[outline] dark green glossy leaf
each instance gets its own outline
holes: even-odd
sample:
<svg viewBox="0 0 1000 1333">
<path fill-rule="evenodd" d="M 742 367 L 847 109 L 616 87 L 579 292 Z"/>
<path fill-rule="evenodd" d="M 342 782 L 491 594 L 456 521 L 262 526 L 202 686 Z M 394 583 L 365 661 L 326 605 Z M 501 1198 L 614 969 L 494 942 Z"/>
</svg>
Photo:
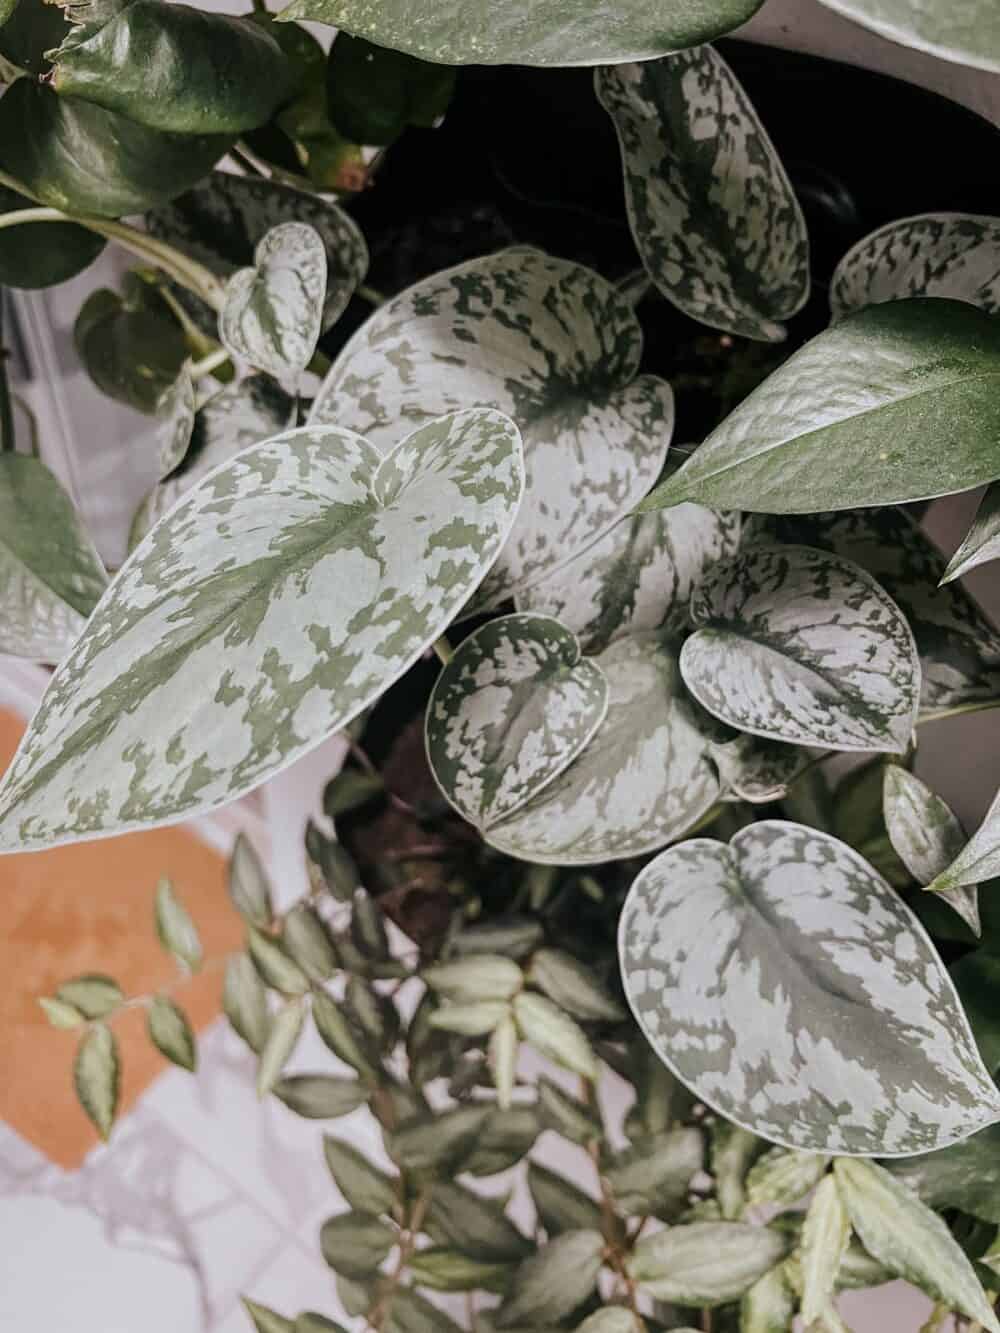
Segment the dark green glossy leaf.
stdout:
<svg viewBox="0 0 1000 1333">
<path fill-rule="evenodd" d="M 917 1193 L 927 1206 L 935 1209 L 956 1208 L 980 1218 L 1000 1224 L 1000 1124 L 995 1124 L 965 1140 L 939 1151 L 901 1159 L 887 1164 L 891 1173 Z"/>
<path fill-rule="evenodd" d="M 642 1215 L 648 1214 L 669 1220 L 685 1201 L 692 1177 L 702 1168 L 704 1156 L 704 1139 L 700 1129 L 682 1127 L 649 1137 L 616 1157 L 613 1165 L 602 1173 L 619 1209 L 623 1214 Z"/>
<path fill-rule="evenodd" d="M 58 5 L 41 0 L 15 0 L 7 23 L 0 25 L 0 56 L 36 77 L 49 71 L 51 61 L 44 54 L 59 46 L 71 28 L 63 11 Z"/>
<path fill-rule="evenodd" d="M 154 414 L 162 396 L 174 384 L 187 353 L 185 338 L 180 327 L 147 285 L 136 280 L 127 286 L 122 297 L 105 287 L 92 292 L 79 311 L 74 327 L 74 341 L 78 355 L 89 376 L 103 393 L 139 411 Z"/>
<path fill-rule="evenodd" d="M 446 111 L 455 86 L 456 72 L 449 67 L 429 62 L 342 32 L 335 38 L 328 62 L 328 109 L 333 124 L 349 140 L 367 145 L 384 146 L 395 140 L 410 125 L 428 128 Z"/>
<path fill-rule="evenodd" d="M 600 1230 L 602 1225 L 602 1209 L 598 1202 L 564 1177 L 535 1162 L 528 1165 L 527 1181 L 540 1223 L 551 1236 L 567 1230 Z"/>
<path fill-rule="evenodd" d="M 426 1214 L 424 1228 L 428 1235 L 438 1243 L 492 1261 L 511 1261 L 523 1259 L 532 1249 L 531 1243 L 505 1215 L 502 1202 L 484 1197 L 456 1183 L 442 1182 L 435 1185 Z"/>
<path fill-rule="evenodd" d="M 0 27 L 3 27 L 9 20 L 17 5 L 17 0 L 0 0 Z"/>
<path fill-rule="evenodd" d="M 995 1076 L 1000 1066 L 1000 957 L 984 949 L 980 949 L 962 958 L 950 968 L 950 972 L 986 1067 Z"/>
<path fill-rule="evenodd" d="M 5 230 L 0 249 L 0 285 L 23 289 L 39 289 L 65 281 L 86 269 L 100 254 L 106 243 L 104 238 L 79 226 L 61 223 L 35 223 Z M 0 214 L 33 207 L 34 201 L 0 185 Z"/>
<path fill-rule="evenodd" d="M 391 1151 L 394 1158 L 407 1170 L 419 1173 L 446 1172 L 450 1169 L 458 1169 L 473 1148 L 489 1114 L 489 1108 L 484 1106 L 467 1106 L 444 1112 L 438 1115 L 422 1115 L 406 1122 L 391 1135 Z"/>
<path fill-rule="evenodd" d="M 399 1198 L 396 1180 L 372 1163 L 352 1145 L 331 1136 L 324 1136 L 324 1155 L 329 1170 L 338 1189 L 352 1208 L 375 1214 L 391 1213 Z M 458 1186 L 442 1186 L 441 1189 L 456 1189 Z"/>
<path fill-rule="evenodd" d="M 526 1157 L 541 1132 L 542 1126 L 535 1108 L 530 1106 L 520 1106 L 507 1109 L 497 1109 L 488 1114 L 471 1151 L 462 1162 L 462 1170 L 477 1176 L 488 1176 L 507 1169 Z"/>
</svg>

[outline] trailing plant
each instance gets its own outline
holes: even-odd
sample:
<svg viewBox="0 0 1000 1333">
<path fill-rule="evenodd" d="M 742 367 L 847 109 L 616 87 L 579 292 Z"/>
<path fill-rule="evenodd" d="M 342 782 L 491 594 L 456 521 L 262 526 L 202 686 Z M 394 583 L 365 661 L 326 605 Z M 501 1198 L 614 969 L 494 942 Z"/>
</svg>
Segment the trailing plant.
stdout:
<svg viewBox="0 0 1000 1333">
<path fill-rule="evenodd" d="M 130 556 L 110 578 L 71 502 L 40 458 L 14 450 L 15 403 L 0 362 L 0 648 L 56 669 L 0 790 L 0 851 L 25 851 L 187 819 L 236 800 L 339 732 L 349 756 L 324 795 L 331 827 L 306 830 L 310 894 L 279 912 L 256 855 L 240 840 L 231 859 L 230 893 L 247 926 L 245 952 L 206 962 L 192 919 L 165 880 L 156 893 L 156 930 L 181 970 L 224 966 L 223 1008 L 257 1059 L 257 1088 L 304 1116 L 333 1120 L 365 1106 L 381 1126 L 387 1161 L 374 1164 L 338 1135 L 326 1139 L 327 1164 L 348 1206 L 320 1235 L 344 1308 L 378 1333 L 452 1333 L 454 1319 L 424 1292 L 467 1292 L 473 1328 L 702 1329 L 840 1329 L 837 1292 L 901 1275 L 966 1322 L 994 1330 L 1000 1193 L 996 989 L 1000 927 L 990 881 L 1000 870 L 1000 797 L 973 836 L 913 769 L 922 726 L 1000 703 L 1000 637 L 960 580 L 996 554 L 1000 473 L 1000 220 L 956 213 L 903 218 L 862 238 L 837 265 L 826 304 L 813 292 L 807 223 L 797 192 L 738 77 L 709 42 L 750 17 L 756 0 L 603 6 L 295 1 L 285 13 L 226 18 L 162 0 L 0 5 L 0 279 L 39 288 L 84 271 L 110 242 L 141 261 L 120 287 L 91 293 L 74 329 L 81 363 L 101 391 L 151 416 L 154 485 L 133 519 Z M 458 104 L 462 64 L 595 65 L 593 90 L 619 145 L 629 260 L 606 272 L 509 234 L 375 291 L 359 189 Z M 81 1029 L 74 1079 L 84 1109 L 107 1136 L 119 1102 L 115 1013 L 142 1004 L 152 1042 L 174 1064 L 194 1068 L 197 1044 L 176 988 L 127 998 L 111 977 L 83 976 L 42 1001 L 54 1025 Z M 836 7 L 899 39 L 987 69 L 1000 67 L 994 6 L 860 2 Z M 990 485 L 970 534 L 949 563 L 920 528 L 922 501 Z M 643 333 L 666 310 L 695 368 L 665 379 Z M 510 1171 L 533 1201 L 530 1231 L 474 1181 Z M 332 1053 L 333 1073 L 295 1070 L 294 1051 L 308 1021 Z M 247 1301 L 262 1333 L 337 1327 L 315 1312 L 288 1317 Z M 672 442 L 696 384 L 709 396 L 697 448 Z M 328 53 L 296 18 L 343 28 Z"/>
</svg>

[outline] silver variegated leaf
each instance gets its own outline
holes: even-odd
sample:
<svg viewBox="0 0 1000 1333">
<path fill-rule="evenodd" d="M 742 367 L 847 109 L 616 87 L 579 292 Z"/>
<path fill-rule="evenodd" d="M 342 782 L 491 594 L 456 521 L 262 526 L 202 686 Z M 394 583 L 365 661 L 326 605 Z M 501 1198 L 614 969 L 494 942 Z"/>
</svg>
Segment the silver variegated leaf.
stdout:
<svg viewBox="0 0 1000 1333">
<path fill-rule="evenodd" d="M 459 407 L 486 404 L 510 414 L 523 431 L 527 480 L 523 506 L 510 541 L 476 601 L 478 606 L 492 605 L 537 582 L 600 538 L 636 505 L 662 468 L 673 427 L 673 397 L 669 386 L 652 376 L 637 376 L 643 335 L 631 305 L 604 279 L 588 269 L 525 247 L 515 247 L 428 277 L 379 308 L 339 354 L 313 406 L 311 421 L 336 423 L 358 431 L 382 451 L 392 442 L 401 421 L 414 423 Z"/>
<path fill-rule="evenodd" d="M 57 664 L 73 645 L 107 585 L 107 575 L 71 501 L 54 476 L 38 459 L 8 451 L 0 454 L 0 653 Z"/>
<path fill-rule="evenodd" d="M 1000 1119 L 1000 1096 L 984 1067 L 950 978 L 914 913 L 865 860 L 845 844 L 804 825 L 764 820 L 739 831 L 729 844 L 697 838 L 661 853 L 635 879 L 622 914 L 619 941 L 625 990 L 639 1025 L 661 1059 L 700 1099 L 731 1120 L 776 1143 L 813 1152 L 892 1156 L 940 1148 Z"/>
<path fill-rule="evenodd" d="M 801 1306 L 802 1318 L 807 1328 L 813 1327 L 832 1300 L 838 1271 L 851 1237 L 851 1225 L 835 1179 L 832 1175 L 827 1175 L 820 1182 L 809 1204 L 801 1235 L 800 1258 L 803 1291 Z"/>
<path fill-rule="evenodd" d="M 313 355 L 321 330 L 323 305 L 326 288 L 326 251 L 318 232 L 306 223 L 286 222 L 272 228 L 256 246 L 253 266 L 237 270 L 226 284 L 218 328 L 220 341 L 233 355 L 278 377 L 295 377 L 305 369 Z"/>
<path fill-rule="evenodd" d="M 677 643 L 648 630 L 614 642 L 595 659 L 609 683 L 609 707 L 603 724 L 575 762 L 542 792 L 511 817 L 490 827 L 486 840 L 508 854 L 533 861 L 556 864 L 587 864 L 645 854 L 684 834 L 711 807 L 720 794 L 720 782 L 710 755 L 711 740 L 700 725 L 698 712 L 684 690 L 677 663 Z"/>
<path fill-rule="evenodd" d="M 261 783 L 350 721 L 407 669 L 446 626 L 494 562 L 513 522 L 524 483 L 520 444 L 513 422 L 492 410 L 470 410 L 425 425 L 384 456 L 354 433 L 330 426 L 294 430 L 246 451 L 208 476 L 153 530 L 126 562 L 42 701 L 0 790 L 0 849 L 25 849 L 166 822 L 224 804 Z"/>
<path fill-rule="evenodd" d="M 641 1239 L 626 1262 L 629 1275 L 646 1292 L 658 1299 L 693 1306 L 717 1306 L 737 1299 L 785 1257 L 788 1241 L 774 1230 L 734 1221 L 722 1221 L 674 1226 Z"/>
<path fill-rule="evenodd" d="M 1000 484 L 994 483 L 984 493 L 971 528 L 949 562 L 941 581 L 947 583 L 967 573 L 977 566 L 1000 558 Z"/>
<path fill-rule="evenodd" d="M 1000 311 L 1000 218 L 959 213 L 934 213 L 914 216 L 884 225 L 854 245 L 838 264 L 830 283 L 830 303 L 835 319 L 868 305 L 916 296 L 948 297 L 969 302 L 992 314 Z"/>
<path fill-rule="evenodd" d="M 1000 875 L 1000 791 L 998 791 L 981 825 L 953 862 L 934 879 L 928 887 L 933 891 L 942 892 L 966 886 L 978 884 Z"/>
<path fill-rule="evenodd" d="M 909 625 L 882 587 L 856 564 L 823 551 L 797 546 L 755 546 L 716 566 L 692 598 L 691 614 L 699 629 L 685 642 L 679 661 L 686 686 L 710 713 L 737 729 L 775 740 L 834 749 L 904 751 L 910 742 L 919 698 L 920 666 Z"/>
<path fill-rule="evenodd" d="M 467 820 L 484 829 L 513 813 L 557 777 L 590 740 L 608 712 L 608 685 L 598 664 L 581 656 L 577 637 L 552 617 L 517 613 L 493 620 L 466 638 L 438 677 L 426 711 L 426 749 L 432 772 L 443 794 Z"/>
<path fill-rule="evenodd" d="M 813 763 L 809 751 L 799 746 L 770 740 L 744 733 L 727 740 L 718 741 L 713 745 L 711 753 L 728 796 L 754 804 L 763 804 L 784 798 L 791 783 Z"/>
<path fill-rule="evenodd" d="M 688 628 L 688 604 L 692 593 L 715 562 L 735 552 L 741 531 L 738 513 L 720 514 L 695 504 L 682 504 L 668 510 L 632 517 L 618 524 L 596 544 L 515 599 L 519 608 L 555 616 L 576 633 L 585 651 L 596 654 L 626 633 L 662 628 L 679 633 Z"/>
<path fill-rule="evenodd" d="M 626 203 L 633 236 L 645 268 L 660 292 L 686 314 L 712 327 L 758 340 L 779 341 L 786 335 L 781 321 L 799 311 L 809 295 L 809 244 L 804 218 L 783 166 L 749 99 L 728 65 L 711 46 L 706 45 L 649 62 L 608 66 L 596 71 L 596 94 L 616 125 L 623 162 Z"/>
<path fill-rule="evenodd" d="M 962 586 L 939 587 L 945 568 L 945 559 L 913 518 L 897 508 L 790 516 L 754 516 L 745 526 L 746 541 L 782 541 L 821 548 L 858 563 L 878 581 L 903 613 L 913 633 L 921 663 L 921 717 L 928 718 L 958 709 L 992 705 L 1000 695 L 1000 633 Z"/>
<path fill-rule="evenodd" d="M 173 384 L 168 387 L 161 396 L 157 406 L 158 424 L 156 432 L 156 442 L 159 480 L 165 478 L 180 465 L 189 447 L 196 417 L 196 393 L 190 370 L 190 363 L 185 363 Z"/>
<path fill-rule="evenodd" d="M 893 41 L 959 64 L 1000 73 L 1000 13 L 993 0 L 950 0 L 946 3 L 925 4 L 912 0 L 821 0 L 831 9 Z"/>
</svg>

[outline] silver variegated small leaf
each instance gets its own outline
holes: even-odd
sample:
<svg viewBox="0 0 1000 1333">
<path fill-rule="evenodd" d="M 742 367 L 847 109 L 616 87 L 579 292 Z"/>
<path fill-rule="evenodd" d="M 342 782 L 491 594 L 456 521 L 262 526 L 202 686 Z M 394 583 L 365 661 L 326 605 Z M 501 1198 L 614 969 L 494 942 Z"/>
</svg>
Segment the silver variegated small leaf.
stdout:
<svg viewBox="0 0 1000 1333">
<path fill-rule="evenodd" d="M 684 644 L 679 662 L 686 686 L 711 714 L 737 729 L 774 740 L 834 749 L 904 751 L 911 740 L 920 690 L 920 666 L 911 630 L 899 609 L 876 581 L 854 563 L 809 547 L 758 546 L 716 566 L 692 597 L 691 614 L 699 628 Z"/>
<path fill-rule="evenodd" d="M 899 44 L 963 65 L 1000 73 L 1000 13 L 992 0 L 950 0 L 946 3 L 923 4 L 910 0 L 821 0 L 825 5 L 852 20 Z"/>
<path fill-rule="evenodd" d="M 598 664 L 582 657 L 576 636 L 553 617 L 518 613 L 495 619 L 465 638 L 437 679 L 426 712 L 426 750 L 433 774 L 443 794 L 467 820 L 484 829 L 513 813 L 557 777 L 586 745 L 606 716 L 609 688 Z"/>
<path fill-rule="evenodd" d="M 837 266 L 830 283 L 830 303 L 835 319 L 867 305 L 917 296 L 947 297 L 967 301 L 990 313 L 1000 312 L 1000 218 L 959 213 L 933 213 L 910 217 L 886 224 L 855 244 Z"/>
<path fill-rule="evenodd" d="M 714 1223 L 694 1223 L 671 1227 L 639 1241 L 627 1261 L 628 1273 L 644 1291 L 658 1299 L 691 1306 L 714 1306 L 738 1299 L 758 1280 L 784 1258 L 788 1248 L 787 1240 L 775 1231 L 743 1223 L 726 1221 Z"/>
<path fill-rule="evenodd" d="M 625 634 L 661 628 L 680 633 L 688 628 L 688 604 L 692 593 L 715 562 L 735 552 L 741 531 L 738 513 L 720 514 L 698 505 L 683 504 L 664 511 L 632 517 L 616 525 L 605 537 L 541 582 L 515 598 L 519 609 L 555 616 L 578 635 L 585 652 L 597 653 Z"/>
<path fill-rule="evenodd" d="M 774 1205 L 784 1208 L 807 1195 L 822 1179 L 829 1163 L 828 1156 L 775 1147 L 769 1150 L 753 1164 L 746 1178 L 746 1199 L 749 1206 Z"/>
<path fill-rule="evenodd" d="M 647 273 L 664 296 L 691 317 L 726 332 L 765 341 L 779 341 L 786 335 L 781 321 L 799 311 L 809 295 L 809 247 L 805 221 L 784 168 L 746 93 L 725 61 L 710 45 L 705 45 L 652 61 L 599 68 L 595 77 L 597 96 L 614 121 L 622 153 L 627 209 L 633 236 Z"/>
<path fill-rule="evenodd" d="M 158 424 L 156 431 L 156 443 L 159 480 L 164 479 L 180 465 L 190 445 L 196 414 L 196 394 L 189 363 L 185 363 L 174 382 L 162 394 L 157 405 Z"/>
<path fill-rule="evenodd" d="M 595 659 L 609 683 L 609 706 L 605 721 L 575 762 L 540 794 L 507 819 L 489 828 L 488 841 L 507 854 L 533 861 L 554 864 L 587 864 L 645 854 L 684 834 L 714 804 L 721 791 L 717 770 L 711 758 L 711 740 L 681 682 L 675 641 L 648 630 L 615 641 Z"/>
<path fill-rule="evenodd" d="M 916 776 L 897 764 L 888 764 L 885 769 L 883 784 L 883 808 L 886 827 L 892 845 L 900 859 L 919 884 L 926 886 L 947 869 L 966 844 L 966 835 L 957 817 L 946 803 Z M 976 934 L 981 933 L 977 886 L 946 890 L 943 896 Z"/>
<path fill-rule="evenodd" d="M 261 1050 L 256 1077 L 256 1089 L 258 1097 L 263 1098 L 274 1086 L 297 1044 L 301 1035 L 305 1018 L 305 1001 L 300 997 L 286 1002 L 274 1017 Z"/>
<path fill-rule="evenodd" d="M 228 280 L 219 317 L 219 339 L 231 354 L 278 377 L 295 377 L 305 369 L 313 355 L 321 331 L 323 304 L 326 288 L 326 252 L 318 232 L 306 223 L 286 222 L 272 228 L 256 246 L 253 266 L 238 270 Z"/>
<path fill-rule="evenodd" d="M 773 1268 L 750 1287 L 743 1297 L 740 1306 L 740 1333 L 785 1333 L 794 1326 L 794 1318 L 797 1308 L 797 1302 L 782 1265 Z"/>
<path fill-rule="evenodd" d="M 162 876 L 157 885 L 154 903 L 154 919 L 157 935 L 162 945 L 188 968 L 196 971 L 202 962 L 203 951 L 197 929 L 189 913 L 176 894 L 169 878 Z"/>
<path fill-rule="evenodd" d="M 496 1315 L 497 1328 L 515 1328 L 521 1325 L 541 1325 L 558 1323 L 590 1296 L 596 1284 L 605 1245 L 603 1236 L 598 1231 L 579 1230 L 566 1232 L 546 1244 L 519 1266 L 510 1284 L 510 1293 Z"/>
<path fill-rule="evenodd" d="M 1000 875 L 1000 791 L 998 791 L 982 823 L 965 846 L 948 867 L 939 874 L 928 886 L 932 891 L 941 892 L 965 886 L 979 884 Z"/>
<path fill-rule="evenodd" d="M 947 583 L 965 574 L 980 565 L 1000 558 L 1000 484 L 994 483 L 985 491 L 970 530 L 950 560 L 941 581 Z"/>
<path fill-rule="evenodd" d="M 50 663 L 58 663 L 73 645 L 107 585 L 107 575 L 71 501 L 52 473 L 38 459 L 8 451 L 0 454 L 0 653 Z"/>
<path fill-rule="evenodd" d="M 851 1236 L 851 1224 L 834 1177 L 828 1174 L 820 1182 L 807 1209 L 800 1245 L 800 1262 L 803 1288 L 801 1306 L 802 1318 L 807 1328 L 820 1319 L 833 1297 L 837 1275 Z"/>
<path fill-rule="evenodd" d="M 620 956 L 625 989 L 637 1021 L 663 1062 L 703 1100 L 722 1114 L 773 1142 L 813 1152 L 892 1156 L 943 1147 L 1000 1118 L 1000 1097 L 981 1061 L 949 976 L 912 911 L 861 856 L 839 840 L 806 826 L 765 820 L 739 831 L 729 844 L 696 838 L 661 853 L 634 881 L 620 921 Z"/>
<path fill-rule="evenodd" d="M 513 1017 L 521 1037 L 532 1044 L 539 1053 L 584 1078 L 596 1079 L 598 1071 L 597 1060 L 583 1030 L 568 1014 L 544 996 L 530 992 L 522 992 L 514 998 L 512 1006 Z"/>
<path fill-rule="evenodd" d="M 540 580 L 601 537 L 638 503 L 663 466 L 673 426 L 673 397 L 669 386 L 652 376 L 636 377 L 642 349 L 642 332 L 631 305 L 599 275 L 584 267 L 520 246 L 427 277 L 378 309 L 339 354 L 313 406 L 311 420 L 351 427 L 384 451 L 396 436 L 401 422 L 416 424 L 440 413 L 481 403 L 510 414 L 521 428 L 525 450 L 525 501 L 510 541 L 476 601 L 476 606 L 493 605 Z"/>
<path fill-rule="evenodd" d="M 127 561 L 69 658 L 55 676 L 0 788 L 0 849 L 20 850 L 161 823 L 220 806 L 249 790 L 348 723 L 411 665 L 459 611 L 497 557 L 515 517 L 524 481 L 519 436 L 511 420 L 491 410 L 472 410 L 426 424 L 384 456 L 352 432 L 329 426 L 295 430 L 244 452 L 206 478 L 155 528 Z"/>
</svg>

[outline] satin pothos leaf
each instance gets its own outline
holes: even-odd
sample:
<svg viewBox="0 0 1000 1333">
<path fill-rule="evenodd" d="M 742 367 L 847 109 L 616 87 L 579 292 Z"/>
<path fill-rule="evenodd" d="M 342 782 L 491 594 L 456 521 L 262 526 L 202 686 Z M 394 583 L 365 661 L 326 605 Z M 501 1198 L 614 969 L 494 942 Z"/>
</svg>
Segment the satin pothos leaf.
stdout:
<svg viewBox="0 0 1000 1333">
<path fill-rule="evenodd" d="M 917 298 L 872 306 L 849 316 L 805 344 L 759 386 L 717 427 L 684 465 L 653 490 L 639 508 L 657 508 L 689 500 L 719 508 L 771 513 L 801 513 L 900 503 L 958 492 L 1000 478 L 1000 451 L 995 447 L 1000 423 L 1000 322 L 967 303 L 935 298 Z"/>
<path fill-rule="evenodd" d="M 29 79 L 17 79 L 0 98 L 0 167 L 24 185 L 41 203 L 73 213 L 113 218 L 142 211 L 169 201 L 207 173 L 229 148 L 233 136 L 174 134 L 152 129 L 124 116 L 75 98 L 62 97 L 49 87 Z"/>
<path fill-rule="evenodd" d="M 965 66 L 1000 72 L 1000 14 L 991 0 L 951 0 L 946 4 L 923 5 L 913 0 L 821 0 L 829 8 L 895 42 Z"/>
<path fill-rule="evenodd" d="M 708 8 L 699 0 L 674 0 L 668 8 L 648 5 L 647 0 L 626 0 L 616 6 L 613 24 L 590 0 L 563 0 L 556 6 L 524 8 L 519 0 L 497 0 L 473 10 L 461 0 L 384 0 L 375 7 L 357 0 L 295 0 L 277 16 L 282 20 L 300 19 L 326 23 L 381 45 L 441 64 L 573 66 L 648 59 L 681 48 L 707 42 L 745 23 L 760 7 L 762 0 L 720 0 Z"/>
<path fill-rule="evenodd" d="M 104 238 L 82 227 L 68 223 L 37 223 L 19 226 L 7 230 L 0 252 L 0 285 L 21 289 L 39 289 L 65 281 L 88 268 L 101 253 L 106 243 Z M 0 215 L 31 208 L 34 201 L 0 184 Z"/>
<path fill-rule="evenodd" d="M 728 845 L 701 837 L 668 849 L 646 866 L 632 885 L 622 916 L 618 943 L 625 991 L 640 1027 L 664 1063 L 706 1103 L 738 1124 L 778 1144 L 813 1152 L 892 1156 L 941 1148 L 1000 1118 L 1000 1096 L 982 1063 L 949 976 L 915 915 L 864 859 L 839 840 L 803 825 L 762 820 L 739 831 Z"/>
<path fill-rule="evenodd" d="M 679 634 L 689 627 L 688 604 L 692 593 L 715 562 L 736 552 L 741 525 L 738 513 L 720 514 L 699 505 L 683 504 L 666 511 L 635 516 L 616 525 L 600 541 L 516 598 L 519 611 L 529 610 L 556 617 L 577 634 L 585 651 L 598 654 L 611 642 L 629 633 L 662 628 Z"/>
<path fill-rule="evenodd" d="M 830 305 L 835 319 L 868 305 L 920 296 L 943 297 L 966 301 L 993 315 L 1000 310 L 1000 218 L 960 213 L 927 213 L 886 224 L 856 243 L 838 264 L 830 283 Z"/>
<path fill-rule="evenodd" d="M 1000 558 L 1000 485 L 995 483 L 986 489 L 969 531 L 949 562 L 941 581 L 947 583 L 967 573 L 980 565 Z"/>
<path fill-rule="evenodd" d="M 807 547 L 756 546 L 716 566 L 692 598 L 691 613 L 698 628 L 681 649 L 680 665 L 686 686 L 711 714 L 741 731 L 781 741 L 833 749 L 906 751 L 915 724 L 920 684 L 920 667 L 911 631 L 899 609 L 877 582 L 851 561 Z"/>
<path fill-rule="evenodd" d="M 306 368 L 314 353 L 321 330 L 326 284 L 326 251 L 319 234 L 308 224 L 288 221 L 270 229 L 256 247 L 253 266 L 236 271 L 227 282 L 219 318 L 219 340 L 235 356 L 276 376 L 297 376 Z"/>
<path fill-rule="evenodd" d="M 147 214 L 146 227 L 155 236 L 183 249 L 219 276 L 227 279 L 235 270 L 252 264 L 256 247 L 273 227 L 292 220 L 312 226 L 324 243 L 327 265 L 327 280 L 323 311 L 323 329 L 329 328 L 342 314 L 367 271 L 369 259 L 366 243 L 354 220 L 330 199 L 300 191 L 266 180 L 214 172 L 170 203 Z M 215 337 L 216 314 L 195 296 L 176 288 L 178 297 L 205 333 Z"/>
<path fill-rule="evenodd" d="M 779 341 L 786 335 L 781 321 L 799 311 L 809 295 L 809 244 L 804 218 L 783 166 L 740 83 L 722 57 L 709 44 L 644 63 L 608 65 L 596 72 L 596 94 L 614 122 L 621 148 L 629 222 L 644 267 L 661 294 L 697 321 L 733 334 L 765 341 Z"/>
<path fill-rule="evenodd" d="M 677 642 L 649 630 L 616 641 L 595 658 L 610 687 L 608 709 L 604 722 L 576 760 L 542 792 L 509 817 L 489 827 L 486 841 L 512 856 L 548 864 L 588 864 L 645 854 L 684 834 L 714 803 L 722 790 L 711 754 L 711 737 L 683 686 L 677 662 Z"/>
<path fill-rule="evenodd" d="M 947 868 L 942 871 L 927 887 L 933 891 L 940 892 L 981 883 L 1000 875 L 1000 791 L 998 791 L 980 826 L 969 841 Z"/>
<path fill-rule="evenodd" d="M 188 350 L 182 329 L 158 295 L 140 279 L 129 274 L 121 293 L 99 287 L 86 298 L 73 325 L 73 344 L 87 374 L 101 392 L 141 413 L 156 414 L 175 386 Z"/>
<path fill-rule="evenodd" d="M 921 715 L 926 718 L 949 713 L 956 708 L 991 705 L 1000 695 L 1000 634 L 975 601 L 961 586 L 938 587 L 946 561 L 915 520 L 899 509 L 887 509 L 795 516 L 756 516 L 744 527 L 747 541 L 782 541 L 822 548 L 857 563 L 874 576 L 903 613 L 912 629 L 921 663 Z"/>
<path fill-rule="evenodd" d="M 524 247 L 515 247 L 428 277 L 379 308 L 339 354 L 313 405 L 311 421 L 331 421 L 358 431 L 383 451 L 403 420 L 414 423 L 456 408 L 484 404 L 508 413 L 520 426 L 525 444 L 526 496 L 512 537 L 475 603 L 489 607 L 538 582 L 600 538 L 637 504 L 663 465 L 672 432 L 674 400 L 669 386 L 653 376 L 637 376 L 643 336 L 632 307 L 601 276 L 579 265 Z"/>
<path fill-rule="evenodd" d="M 304 427 L 254 447 L 209 475 L 158 525 L 127 560 L 43 699 L 0 789 L 0 849 L 25 849 L 166 822 L 223 805 L 283 768 L 354 718 L 414 662 L 462 606 L 495 559 L 512 524 L 524 481 L 518 432 L 509 419 L 491 410 L 469 410 L 420 427 L 384 457 L 354 433 L 334 427 Z"/>
<path fill-rule="evenodd" d="M 598 663 L 582 657 L 576 636 L 551 616 L 516 614 L 495 619 L 465 638 L 437 679 L 426 712 L 426 749 L 432 772 L 443 794 L 466 819 L 483 830 L 512 814 L 556 778 L 573 761 L 601 725 L 608 708 L 608 685 Z"/>
<path fill-rule="evenodd" d="M 0 453 L 0 653 L 53 664 L 58 663 L 74 644 L 107 585 L 107 576 L 99 557 L 68 495 L 48 468 L 36 458 L 8 451 Z"/>
</svg>

